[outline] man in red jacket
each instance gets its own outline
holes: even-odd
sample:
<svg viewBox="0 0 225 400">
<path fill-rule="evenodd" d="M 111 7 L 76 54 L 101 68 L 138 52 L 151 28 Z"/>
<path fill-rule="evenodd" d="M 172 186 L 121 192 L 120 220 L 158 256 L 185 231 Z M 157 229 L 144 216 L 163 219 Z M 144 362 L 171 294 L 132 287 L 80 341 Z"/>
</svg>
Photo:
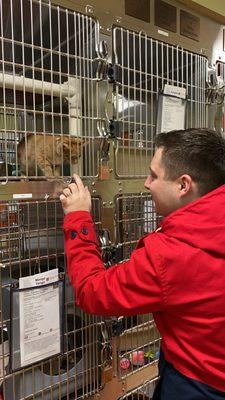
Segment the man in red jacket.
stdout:
<svg viewBox="0 0 225 400">
<path fill-rule="evenodd" d="M 60 197 L 65 214 L 64 226 L 66 251 L 68 263 L 68 273 L 75 292 L 77 304 L 87 312 L 100 315 L 133 315 L 152 312 L 157 326 L 162 336 L 162 358 L 160 368 L 160 379 L 154 395 L 154 399 L 167 400 L 218 400 L 225 399 L 225 217 L 225 141 L 223 134 L 205 129 L 191 129 L 158 134 L 156 138 L 157 149 L 150 165 L 150 174 L 145 183 L 145 187 L 150 190 L 155 206 L 156 212 L 165 217 L 157 230 L 141 239 L 132 254 L 130 260 L 106 270 L 102 262 L 101 253 L 91 217 L 91 195 L 78 176 L 74 176 L 75 182 L 69 185 Z"/>
</svg>

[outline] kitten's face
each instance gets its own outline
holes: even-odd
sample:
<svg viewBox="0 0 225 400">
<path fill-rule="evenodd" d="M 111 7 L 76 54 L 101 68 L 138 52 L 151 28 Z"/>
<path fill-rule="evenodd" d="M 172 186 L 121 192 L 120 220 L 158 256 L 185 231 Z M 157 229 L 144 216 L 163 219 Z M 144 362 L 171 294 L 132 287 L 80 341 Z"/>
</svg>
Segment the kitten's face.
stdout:
<svg viewBox="0 0 225 400">
<path fill-rule="evenodd" d="M 72 138 L 71 143 L 71 159 L 72 163 L 76 163 L 77 162 L 79 157 L 80 157 L 82 150 L 83 145 L 84 147 L 85 142 L 86 141 L 82 139 Z"/>
<path fill-rule="evenodd" d="M 73 164 L 76 163 L 77 163 L 79 157 L 81 156 L 82 148 L 88 142 L 84 140 L 86 139 L 71 137 L 73 138 L 68 137 L 64 137 L 63 140 L 62 149 L 63 147 L 63 157 L 64 161 L 70 161 L 70 159 Z"/>
</svg>

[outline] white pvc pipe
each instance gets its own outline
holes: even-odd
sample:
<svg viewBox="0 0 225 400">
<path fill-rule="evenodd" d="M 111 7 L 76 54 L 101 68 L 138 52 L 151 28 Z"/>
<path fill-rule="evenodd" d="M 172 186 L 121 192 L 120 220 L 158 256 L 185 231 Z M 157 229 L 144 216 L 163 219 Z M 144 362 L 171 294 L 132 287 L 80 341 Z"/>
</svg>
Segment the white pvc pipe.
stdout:
<svg viewBox="0 0 225 400">
<path fill-rule="evenodd" d="M 81 91 L 81 82 L 79 78 L 73 77 L 69 77 L 68 81 L 69 87 L 73 87 L 74 89 L 75 94 L 69 98 L 68 97 L 69 113 L 69 132 L 71 136 L 82 136 L 81 121 L 81 109 L 82 103 L 81 98 L 82 100 Z M 71 170 L 72 174 L 75 173 L 81 175 L 83 174 L 83 167 L 82 158 L 79 158 L 77 163 L 71 165 Z"/>
<path fill-rule="evenodd" d="M 49 82 L 29 78 L 25 78 L 22 76 L 6 74 L 7 73 L 0 73 L 0 86 L 4 87 L 8 89 L 14 89 L 27 92 L 49 95 L 56 97 L 66 97 L 70 98 L 76 94 L 76 88 L 72 86 L 66 82 L 61 85 Z"/>
<path fill-rule="evenodd" d="M 70 135 L 75 136 L 82 136 L 81 127 L 81 94 L 80 79 L 75 77 L 69 77 L 68 82 L 70 88 L 71 86 L 74 90 L 74 95 L 69 98 L 68 97 L 69 111 L 69 131 Z"/>
</svg>

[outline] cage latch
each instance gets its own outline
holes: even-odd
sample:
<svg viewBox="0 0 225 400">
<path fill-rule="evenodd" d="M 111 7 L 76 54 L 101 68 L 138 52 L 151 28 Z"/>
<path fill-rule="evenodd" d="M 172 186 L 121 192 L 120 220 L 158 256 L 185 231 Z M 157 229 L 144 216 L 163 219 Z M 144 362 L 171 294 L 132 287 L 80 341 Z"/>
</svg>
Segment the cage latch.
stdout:
<svg viewBox="0 0 225 400">
<path fill-rule="evenodd" d="M 106 229 L 102 229 L 99 234 L 99 240 L 102 248 L 104 249 L 106 247 L 110 246 L 111 243 L 110 238 L 109 231 Z"/>
<path fill-rule="evenodd" d="M 122 247 L 121 245 L 116 245 L 111 243 L 109 231 L 106 229 L 102 229 L 99 233 L 99 241 L 101 246 L 102 252 L 102 256 L 106 267 L 109 267 L 122 261 L 123 260 Z"/>
<path fill-rule="evenodd" d="M 116 65 L 110 64 L 108 66 L 108 77 L 109 83 L 114 83 L 116 80 Z"/>
<path fill-rule="evenodd" d="M 109 150 L 110 144 L 107 139 L 105 139 L 105 138 L 101 140 L 100 151 L 100 170 L 99 179 L 102 180 L 106 180 L 110 179 L 109 157 Z"/>
<path fill-rule="evenodd" d="M 112 321 L 112 336 L 118 336 L 122 334 L 124 329 L 123 328 L 123 321 L 124 317 L 120 317 L 116 318 L 113 318 Z"/>
<path fill-rule="evenodd" d="M 112 138 L 119 138 L 120 136 L 120 132 L 119 121 L 115 120 L 110 120 L 109 125 L 109 130 L 111 139 Z"/>
<path fill-rule="evenodd" d="M 113 245 L 109 247 L 104 249 L 103 252 L 103 257 L 105 264 L 106 267 L 108 268 L 122 261 L 122 248 Z"/>
<path fill-rule="evenodd" d="M 111 255 L 112 255 L 111 257 L 112 265 L 121 262 L 123 258 L 122 247 L 121 245 L 116 245 L 111 247 Z"/>
</svg>

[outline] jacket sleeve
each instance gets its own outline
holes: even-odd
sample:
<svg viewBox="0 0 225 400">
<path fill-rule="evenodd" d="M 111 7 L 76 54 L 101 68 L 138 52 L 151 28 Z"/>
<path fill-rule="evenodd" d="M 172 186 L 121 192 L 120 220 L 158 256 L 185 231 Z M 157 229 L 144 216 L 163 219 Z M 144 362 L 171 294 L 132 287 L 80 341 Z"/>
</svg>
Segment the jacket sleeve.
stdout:
<svg viewBox="0 0 225 400">
<path fill-rule="evenodd" d="M 130 260 L 114 266 L 106 270 L 102 260 L 99 244 L 95 232 L 91 214 L 85 211 L 78 211 L 67 214 L 64 221 L 65 246 L 67 258 L 67 270 L 69 277 L 74 289 L 76 302 L 84 311 L 92 314 L 103 315 L 126 316 L 159 311 L 164 308 L 164 299 L 163 280 L 155 258 L 151 256 L 151 249 L 146 248 L 144 238 L 139 243 L 137 249 L 133 251 L 132 255 Z"/>
</svg>

